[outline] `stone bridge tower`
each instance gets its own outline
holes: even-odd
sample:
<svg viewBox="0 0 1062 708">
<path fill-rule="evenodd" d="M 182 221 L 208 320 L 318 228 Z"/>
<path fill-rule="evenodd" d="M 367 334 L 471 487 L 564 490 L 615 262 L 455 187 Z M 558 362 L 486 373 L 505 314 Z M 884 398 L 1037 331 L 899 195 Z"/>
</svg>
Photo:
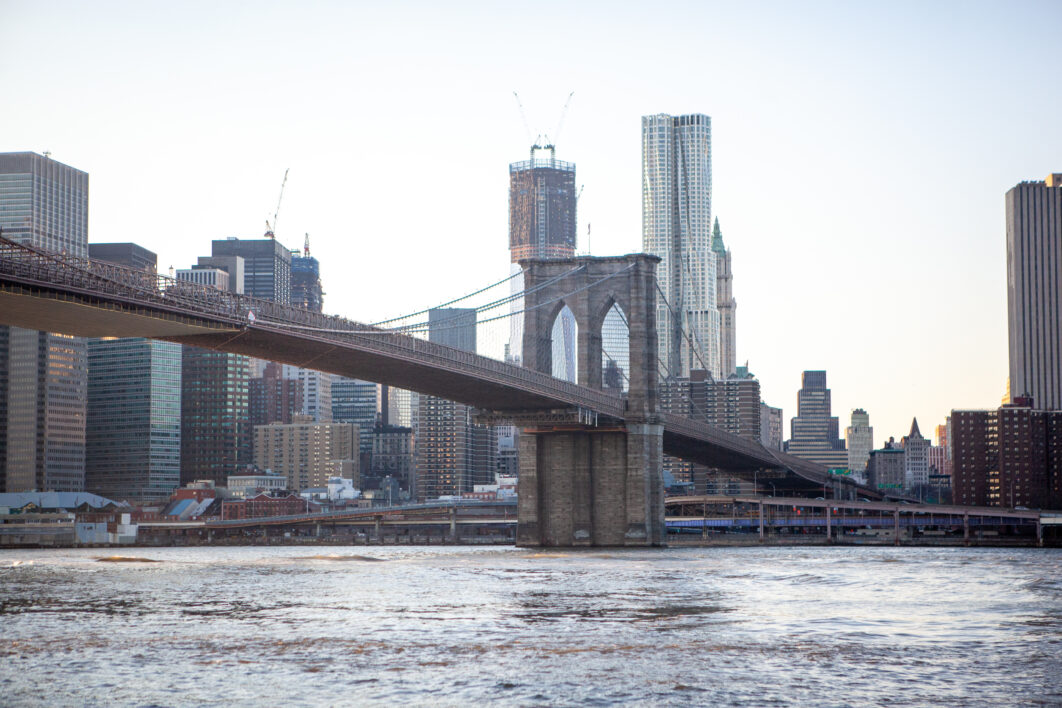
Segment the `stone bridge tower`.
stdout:
<svg viewBox="0 0 1062 708">
<path fill-rule="evenodd" d="M 660 259 L 647 253 L 615 257 L 581 257 L 559 260 L 521 259 L 525 286 L 523 352 L 524 366 L 549 374 L 553 372 L 551 335 L 555 319 L 566 305 L 577 322 L 577 360 L 578 384 L 602 389 L 602 325 L 613 304 L 622 309 L 629 326 L 629 389 L 624 420 L 600 420 L 572 411 L 522 420 L 519 456 L 519 521 L 516 543 L 525 546 L 642 546 L 665 544 L 662 468 L 662 425 L 658 416 L 656 289 L 655 268 Z"/>
</svg>

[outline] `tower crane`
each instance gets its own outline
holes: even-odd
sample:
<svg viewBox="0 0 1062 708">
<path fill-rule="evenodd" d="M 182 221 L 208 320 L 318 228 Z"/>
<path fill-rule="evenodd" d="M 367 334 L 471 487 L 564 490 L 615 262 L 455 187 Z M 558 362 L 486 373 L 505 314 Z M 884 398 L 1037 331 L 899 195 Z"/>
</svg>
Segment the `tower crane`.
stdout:
<svg viewBox="0 0 1062 708">
<path fill-rule="evenodd" d="M 552 143 L 555 146 L 559 140 L 560 134 L 563 127 L 567 112 L 573 96 L 575 95 L 573 90 L 568 96 L 565 104 L 562 109 L 558 123 L 554 133 L 553 140 L 549 140 L 547 135 L 547 141 Z"/>
<path fill-rule="evenodd" d="M 265 236 L 271 239 L 275 239 L 275 228 L 283 196 L 284 190 L 290 169 L 286 167 L 281 186 L 277 205 L 272 222 L 271 224 L 269 220 L 266 221 L 266 231 Z"/>
</svg>

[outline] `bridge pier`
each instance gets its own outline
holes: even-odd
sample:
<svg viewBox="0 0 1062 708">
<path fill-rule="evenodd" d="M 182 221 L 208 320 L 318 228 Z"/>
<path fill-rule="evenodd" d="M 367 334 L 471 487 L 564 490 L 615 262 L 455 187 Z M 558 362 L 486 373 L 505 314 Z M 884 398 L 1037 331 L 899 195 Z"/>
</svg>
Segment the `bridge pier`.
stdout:
<svg viewBox="0 0 1062 708">
<path fill-rule="evenodd" d="M 528 428 L 520 435 L 517 545 L 562 547 L 585 546 L 659 546 L 665 544 L 662 467 L 662 425 L 627 423 L 609 427 L 560 427 L 552 429 Z"/>
</svg>

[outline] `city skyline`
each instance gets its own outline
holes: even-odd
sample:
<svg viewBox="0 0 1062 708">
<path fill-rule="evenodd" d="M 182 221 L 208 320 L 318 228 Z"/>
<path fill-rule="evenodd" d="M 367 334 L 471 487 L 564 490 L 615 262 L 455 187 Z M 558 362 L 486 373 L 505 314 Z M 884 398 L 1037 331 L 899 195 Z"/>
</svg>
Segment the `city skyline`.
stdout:
<svg viewBox="0 0 1062 708">
<path fill-rule="evenodd" d="M 296 249 L 309 231 L 329 289 L 324 309 L 368 321 L 434 304 L 464 290 L 431 277 L 436 266 L 462 263 L 463 274 L 506 273 L 506 167 L 528 147 L 511 91 L 518 88 L 533 130 L 553 131 L 568 91 L 576 90 L 557 148 L 580 166 L 579 250 L 601 255 L 640 250 L 638 119 L 654 112 L 703 112 L 713 118 L 713 205 L 735 254 L 735 293 L 743 315 L 736 357 L 758 373 L 766 401 L 793 417 L 797 375 L 812 368 L 829 371 L 835 412 L 844 420 L 854 407 L 867 409 L 882 437 L 901 436 L 914 416 L 934 427 L 954 408 L 994 408 L 1006 385 L 1005 191 L 1058 170 L 1062 139 L 1043 128 L 1043 116 L 1058 115 L 1059 101 L 1041 53 L 1061 12 L 1056 4 L 1025 3 L 1011 7 L 948 4 L 932 7 L 852 8 L 830 2 L 791 9 L 769 3 L 767 13 L 723 5 L 687 8 L 690 28 L 712 26 L 711 50 L 679 41 L 676 50 L 690 68 L 663 78 L 622 49 L 630 41 L 660 47 L 661 20 L 620 13 L 609 20 L 610 33 L 589 31 L 597 14 L 587 9 L 556 9 L 557 42 L 583 39 L 576 62 L 507 57 L 502 38 L 520 19 L 502 8 L 472 16 L 471 7 L 448 14 L 422 5 L 416 27 L 389 10 L 323 6 L 303 15 L 277 6 L 256 11 L 198 5 L 146 14 L 122 12 L 123 5 L 38 7 L 10 2 L 0 5 L 0 78 L 37 110 L 0 117 L 5 150 L 36 150 L 92 175 L 91 242 L 133 241 L 160 253 L 160 270 L 188 265 L 216 238 L 260 238 L 266 218 L 272 219 L 284 168 L 292 167 L 276 229 L 283 246 Z M 461 146 L 461 177 L 419 193 L 417 210 L 397 207 L 410 166 L 444 142 Z M 907 339 L 884 348 L 873 330 L 909 311 L 919 313 Z M 44 29 L 60 49 L 25 67 L 29 37 Z M 395 239 L 406 239 L 417 259 L 395 263 Z M 351 32 L 350 42 L 306 41 L 341 28 Z M 72 100 L 81 106 L 76 124 L 62 108 Z M 500 57 L 491 67 L 470 60 L 486 53 Z M 367 61 L 379 55 L 397 60 L 389 69 Z M 394 274 L 379 298 L 379 272 Z"/>
</svg>

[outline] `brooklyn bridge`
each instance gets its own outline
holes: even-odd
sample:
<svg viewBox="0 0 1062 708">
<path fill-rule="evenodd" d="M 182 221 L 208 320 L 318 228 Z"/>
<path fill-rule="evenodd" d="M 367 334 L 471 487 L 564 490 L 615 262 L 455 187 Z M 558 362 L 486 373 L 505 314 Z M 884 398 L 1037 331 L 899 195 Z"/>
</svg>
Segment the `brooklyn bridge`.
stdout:
<svg viewBox="0 0 1062 708">
<path fill-rule="evenodd" d="M 662 457 L 666 454 L 772 486 L 775 493 L 839 499 L 881 499 L 881 494 L 811 463 L 696 420 L 660 410 L 659 393 L 655 257 L 646 254 L 524 261 L 522 366 L 424 340 L 402 330 L 364 324 L 104 262 L 48 252 L 0 237 L 0 324 L 87 337 L 147 337 L 256 357 L 446 398 L 475 407 L 482 421 L 510 422 L 520 427 L 517 543 L 528 546 L 632 546 L 665 544 Z M 614 304 L 624 311 L 629 329 L 629 387 L 624 394 L 602 388 L 602 322 Z M 569 307 L 579 326 L 578 383 L 552 377 L 551 327 L 560 309 Z"/>
</svg>

